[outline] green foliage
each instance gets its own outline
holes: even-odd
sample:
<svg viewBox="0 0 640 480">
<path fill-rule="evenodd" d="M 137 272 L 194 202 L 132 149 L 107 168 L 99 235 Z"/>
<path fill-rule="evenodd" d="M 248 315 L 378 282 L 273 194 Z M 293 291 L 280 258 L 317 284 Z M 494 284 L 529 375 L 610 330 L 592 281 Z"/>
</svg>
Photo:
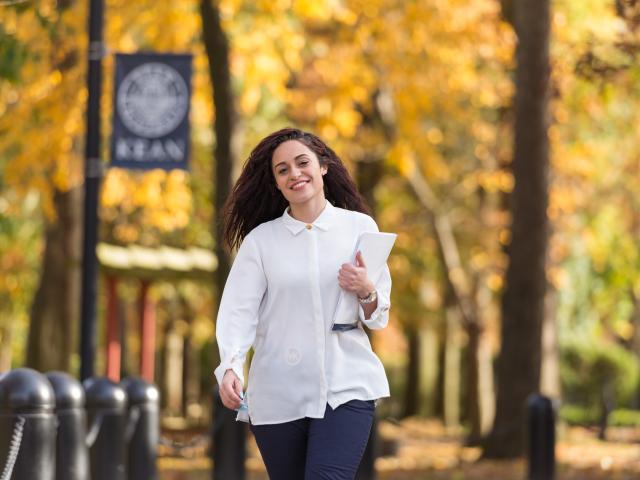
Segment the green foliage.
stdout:
<svg viewBox="0 0 640 480">
<path fill-rule="evenodd" d="M 571 425 L 595 425 L 599 423 L 601 414 L 597 409 L 589 407 L 584 407 L 571 404 L 561 406 L 559 413 L 559 419 Z M 615 409 L 609 415 L 607 419 L 608 426 L 625 427 L 640 427 L 640 411 L 628 409 Z"/>
<path fill-rule="evenodd" d="M 616 409 L 609 415 L 608 422 L 609 426 L 627 426 L 640 427 L 640 411 L 636 410 L 624 409 Z"/>
<path fill-rule="evenodd" d="M 13 36 L 8 34 L 0 23 L 0 79 L 4 79 L 13 82 L 17 82 L 20 78 L 19 73 L 21 68 L 27 57 L 27 49 Z"/>
<path fill-rule="evenodd" d="M 602 402 L 603 395 L 613 395 L 617 405 L 627 405 L 638 385 L 639 371 L 636 356 L 624 348 L 611 342 L 600 340 L 587 341 L 579 339 L 565 343 L 561 348 L 561 380 L 565 399 L 571 404 L 589 408 L 597 408 Z"/>
<path fill-rule="evenodd" d="M 0 340 L 5 341 L 13 339 L 12 361 L 17 365 L 21 365 L 25 353 L 23 347 L 26 342 L 29 305 L 36 286 L 39 267 L 38 263 L 42 248 L 42 225 L 38 220 L 37 198 L 35 194 L 28 195 L 23 203 L 18 202 L 12 192 L 0 189 L 0 270 L 2 274 L 0 278 Z M 0 174 L 0 187 L 4 181 Z"/>
<path fill-rule="evenodd" d="M 638 135 L 627 126 L 637 124 L 639 95 L 638 80 L 640 72 L 634 56 L 640 40 L 633 22 L 623 14 L 623 10 L 636 8 L 623 2 L 560 0 L 554 4 L 553 76 L 558 92 L 552 103 L 554 120 L 551 130 L 554 172 L 549 212 L 555 231 L 551 240 L 550 264 L 558 266 L 549 277 L 560 292 L 558 315 L 561 337 L 570 336 L 578 329 L 594 334 L 605 330 L 629 342 L 635 330 L 630 320 L 640 285 L 640 257 L 636 246 L 639 204 L 638 199 Z M 621 22 L 620 15 L 628 22 L 626 26 Z"/>
<path fill-rule="evenodd" d="M 560 420 L 571 425 L 593 425 L 598 423 L 600 415 L 599 411 L 594 408 L 589 408 L 571 404 L 568 404 L 561 407 L 558 415 Z"/>
</svg>

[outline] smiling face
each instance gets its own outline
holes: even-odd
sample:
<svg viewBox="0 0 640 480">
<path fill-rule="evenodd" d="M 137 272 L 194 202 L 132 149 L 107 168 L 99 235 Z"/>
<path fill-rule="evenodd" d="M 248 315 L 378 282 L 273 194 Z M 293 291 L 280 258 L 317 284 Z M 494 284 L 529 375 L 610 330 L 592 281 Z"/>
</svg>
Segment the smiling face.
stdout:
<svg viewBox="0 0 640 480">
<path fill-rule="evenodd" d="M 316 201 L 324 201 L 324 188 L 323 176 L 327 171 L 327 166 L 321 166 L 318 158 L 314 152 L 302 143 L 296 140 L 290 140 L 282 143 L 275 150 L 272 157 L 272 170 L 277 187 L 282 193 L 290 205 L 301 204 Z"/>
</svg>

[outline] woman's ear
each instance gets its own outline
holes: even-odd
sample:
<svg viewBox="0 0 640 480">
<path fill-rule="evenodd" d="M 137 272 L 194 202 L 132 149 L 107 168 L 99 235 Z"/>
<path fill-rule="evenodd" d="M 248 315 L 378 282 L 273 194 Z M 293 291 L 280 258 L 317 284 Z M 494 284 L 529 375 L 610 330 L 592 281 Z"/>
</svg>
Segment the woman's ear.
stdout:
<svg viewBox="0 0 640 480">
<path fill-rule="evenodd" d="M 323 176 L 326 175 L 327 171 L 328 171 L 328 167 L 327 166 L 323 166 L 322 168 L 321 166 L 321 173 Z"/>
</svg>

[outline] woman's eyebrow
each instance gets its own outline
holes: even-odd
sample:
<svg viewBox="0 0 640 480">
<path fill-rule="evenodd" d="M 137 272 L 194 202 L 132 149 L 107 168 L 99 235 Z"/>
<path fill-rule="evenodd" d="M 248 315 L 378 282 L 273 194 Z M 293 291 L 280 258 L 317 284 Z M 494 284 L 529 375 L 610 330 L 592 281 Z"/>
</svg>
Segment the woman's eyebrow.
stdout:
<svg viewBox="0 0 640 480">
<path fill-rule="evenodd" d="M 300 158 L 304 157 L 308 157 L 308 154 L 304 153 L 301 153 L 294 157 L 294 160 L 298 160 Z M 274 166 L 274 168 L 278 168 L 279 166 L 284 165 L 286 166 L 286 162 L 284 161 L 282 162 L 280 162 Z"/>
</svg>

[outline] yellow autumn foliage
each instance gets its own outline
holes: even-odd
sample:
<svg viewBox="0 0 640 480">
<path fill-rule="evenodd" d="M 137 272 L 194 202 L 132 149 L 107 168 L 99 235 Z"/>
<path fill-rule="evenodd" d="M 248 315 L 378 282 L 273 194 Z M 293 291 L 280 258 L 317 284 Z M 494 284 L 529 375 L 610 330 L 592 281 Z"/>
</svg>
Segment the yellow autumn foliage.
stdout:
<svg viewBox="0 0 640 480">
<path fill-rule="evenodd" d="M 495 200 L 514 189 L 508 166 L 512 156 L 511 135 L 515 33 L 502 17 L 497 0 L 425 0 L 416 3 L 383 0 L 219 0 L 223 24 L 230 41 L 232 83 L 240 118 L 243 156 L 258 138 L 289 122 L 314 130 L 332 144 L 350 167 L 356 162 L 383 159 L 388 172 L 407 178 L 419 172 L 458 223 L 470 269 L 487 271 L 489 289 L 499 291 L 504 258 L 502 248 L 511 240 L 504 205 L 491 205 L 483 219 L 478 217 L 478 190 Z M 633 237 L 637 214 L 639 135 L 633 127 L 639 123 L 636 66 L 618 45 L 637 41 L 638 34 L 615 11 L 615 3 L 608 0 L 557 0 L 553 8 L 551 129 L 552 174 L 548 213 L 554 224 L 550 254 L 553 284 L 564 285 L 569 274 L 562 263 L 577 252 L 575 242 L 582 245 L 600 273 L 608 267 L 606 252 Z M 20 68 L 18 83 L 0 81 L 0 155 L 3 179 L 19 203 L 36 190 L 49 219 L 55 215 L 51 198 L 55 189 L 67 189 L 82 184 L 86 86 L 86 2 L 72 2 L 72 7 L 60 13 L 55 0 L 43 0 L 20 9 L 0 7 L 4 32 L 28 48 L 29 55 Z M 145 227 L 167 233 L 185 228 L 195 217 L 194 182 L 206 183 L 211 171 L 214 138 L 211 123 L 214 116 L 207 60 L 200 38 L 201 28 L 197 0 L 174 2 L 106 0 L 103 114 L 103 158 L 107 160 L 113 81 L 113 53 L 149 50 L 193 53 L 192 142 L 194 177 L 189 172 L 130 172 L 113 168 L 105 173 L 101 196 L 101 215 L 115 241 L 139 241 Z M 393 227 L 403 228 L 402 209 L 395 209 L 386 202 L 380 214 Z M 394 197 L 408 184 L 387 179 L 377 195 Z M 589 54 L 614 67 L 611 73 L 590 72 Z M 406 251 L 419 245 L 418 235 L 401 236 Z M 600 208 L 605 198 L 619 209 L 615 217 Z M 417 260 L 397 260 L 397 269 L 409 272 Z M 637 259 L 627 247 L 620 249 L 630 265 Z M 614 230 L 618 235 L 607 236 L 597 229 Z M 403 207 L 417 208 L 407 199 Z"/>
</svg>

